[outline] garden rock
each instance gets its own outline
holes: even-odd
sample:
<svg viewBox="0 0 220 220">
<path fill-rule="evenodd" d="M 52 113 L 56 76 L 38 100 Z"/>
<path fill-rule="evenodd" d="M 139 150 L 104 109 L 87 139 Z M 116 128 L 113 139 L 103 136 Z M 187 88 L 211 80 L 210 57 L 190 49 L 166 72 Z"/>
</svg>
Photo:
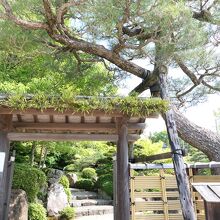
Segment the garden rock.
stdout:
<svg viewBox="0 0 220 220">
<path fill-rule="evenodd" d="M 74 186 L 78 179 L 77 175 L 74 173 L 70 173 L 66 174 L 66 175 L 69 181 L 70 185 L 70 187 L 74 187 Z"/>
<path fill-rule="evenodd" d="M 25 191 L 18 189 L 14 190 L 14 188 L 11 193 L 10 203 L 9 210 L 9 220 L 28 220 L 28 206 L 27 197 Z"/>
<path fill-rule="evenodd" d="M 55 169 L 50 169 L 47 174 L 48 179 L 48 183 L 51 184 L 58 183 L 59 181 L 59 180 L 64 173 L 63 171 Z"/>
<path fill-rule="evenodd" d="M 49 216 L 57 216 L 61 210 L 62 211 L 65 207 L 69 206 L 68 199 L 63 187 L 61 184 L 55 183 L 56 184 L 52 184 L 49 189 L 47 203 L 47 211 Z"/>
</svg>

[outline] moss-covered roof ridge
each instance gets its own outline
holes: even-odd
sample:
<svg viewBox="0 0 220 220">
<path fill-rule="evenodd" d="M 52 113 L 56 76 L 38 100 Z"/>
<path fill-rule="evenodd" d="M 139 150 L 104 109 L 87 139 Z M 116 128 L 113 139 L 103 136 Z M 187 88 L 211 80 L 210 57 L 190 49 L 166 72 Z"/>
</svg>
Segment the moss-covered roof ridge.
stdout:
<svg viewBox="0 0 220 220">
<path fill-rule="evenodd" d="M 62 112 L 67 110 L 71 110 L 74 112 L 90 113 L 96 110 L 102 111 L 107 113 L 111 113 L 116 111 L 130 116 L 138 116 L 142 117 L 147 116 L 158 113 L 162 113 L 168 110 L 168 102 L 163 100 L 159 98 L 146 98 L 133 96 L 119 97 L 105 97 L 101 96 L 97 97 L 93 96 L 72 96 L 64 94 L 59 95 L 49 96 L 43 93 L 37 94 L 0 94 L 0 106 L 20 110 L 24 110 L 32 108 L 36 109 L 43 110 L 51 108 L 57 111 Z"/>
</svg>

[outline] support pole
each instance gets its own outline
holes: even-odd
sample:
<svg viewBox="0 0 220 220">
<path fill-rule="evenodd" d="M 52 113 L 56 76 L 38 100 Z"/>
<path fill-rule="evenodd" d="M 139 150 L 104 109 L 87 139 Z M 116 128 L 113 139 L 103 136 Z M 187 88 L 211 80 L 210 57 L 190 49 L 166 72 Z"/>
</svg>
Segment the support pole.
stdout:
<svg viewBox="0 0 220 220">
<path fill-rule="evenodd" d="M 118 134 L 117 153 L 117 214 L 116 212 L 117 217 L 116 220 L 129 220 L 130 218 L 130 207 L 129 186 L 129 173 L 128 152 L 128 142 L 127 138 L 128 130 L 127 126 L 126 119 L 122 118 L 118 118 L 117 121 L 118 130 Z"/>
<path fill-rule="evenodd" d="M 173 110 L 170 108 L 164 115 L 164 119 L 166 124 L 169 141 L 171 148 L 172 154 L 172 158 L 174 166 L 175 173 L 180 196 L 180 201 L 182 209 L 182 213 L 184 218 L 184 220 L 195 220 L 195 211 L 193 207 L 192 197 L 190 192 L 189 183 L 187 176 L 186 170 L 184 164 L 181 147 L 180 148 L 179 140 L 177 132 L 176 124 L 175 123 Z M 162 99 L 169 100 L 169 98 L 167 88 L 167 68 L 164 66 L 160 66 L 159 70 L 160 90 L 160 94 Z"/>
<path fill-rule="evenodd" d="M 134 163 L 134 144 L 135 143 L 131 142 L 128 144 L 129 150 L 129 162 Z"/>
<path fill-rule="evenodd" d="M 7 192 L 6 188 L 8 184 L 7 181 L 8 172 L 7 174 L 8 169 L 8 165 L 9 151 L 10 147 L 9 146 L 9 141 L 7 137 L 7 132 L 4 132 L 0 131 L 0 152 L 6 153 L 5 154 L 5 158 L 3 171 L 2 180 L 0 184 L 0 220 L 3 220 L 5 215 L 5 211 L 7 208 L 6 197 L 7 199 L 6 190 Z"/>
<path fill-rule="evenodd" d="M 11 123 L 12 117 L 11 115 L 0 115 L 0 152 L 6 153 L 5 154 L 5 158 L 3 171 L 2 176 L 2 180 L 0 183 L 0 220 L 8 219 L 6 211 L 8 210 L 8 197 L 7 192 L 10 192 L 10 190 L 8 190 L 9 183 L 7 182 L 8 178 L 8 169 L 9 151 L 10 149 L 9 140 L 7 136 L 8 131 L 11 127 Z"/>
</svg>

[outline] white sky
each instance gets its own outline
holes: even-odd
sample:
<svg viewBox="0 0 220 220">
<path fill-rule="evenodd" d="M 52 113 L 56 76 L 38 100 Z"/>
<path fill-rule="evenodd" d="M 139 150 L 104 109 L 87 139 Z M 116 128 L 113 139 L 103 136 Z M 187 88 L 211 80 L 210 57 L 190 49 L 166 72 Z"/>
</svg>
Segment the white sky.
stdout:
<svg viewBox="0 0 220 220">
<path fill-rule="evenodd" d="M 213 131 L 216 131 L 216 125 L 214 113 L 215 111 L 220 110 L 220 94 L 218 94 L 213 95 L 209 95 L 207 100 L 205 103 L 201 103 L 195 106 L 188 108 L 186 112 L 184 112 L 184 115 L 191 121 L 202 127 L 204 127 Z M 163 120 L 161 117 L 158 119 L 147 119 L 147 127 L 144 133 L 147 135 L 151 133 L 152 133 L 165 130 L 165 125 Z M 131 77 L 125 80 L 122 87 L 118 92 L 122 95 L 127 95 L 129 91 L 130 91 L 142 81 L 138 77 L 132 76 Z M 141 60 L 134 62 L 146 68 L 151 69 L 150 66 L 146 66 L 142 60 Z M 148 96 L 150 95 L 146 93 L 144 94 L 143 92 L 143 96 Z M 178 74 L 178 71 L 175 70 L 175 74 Z"/>
</svg>

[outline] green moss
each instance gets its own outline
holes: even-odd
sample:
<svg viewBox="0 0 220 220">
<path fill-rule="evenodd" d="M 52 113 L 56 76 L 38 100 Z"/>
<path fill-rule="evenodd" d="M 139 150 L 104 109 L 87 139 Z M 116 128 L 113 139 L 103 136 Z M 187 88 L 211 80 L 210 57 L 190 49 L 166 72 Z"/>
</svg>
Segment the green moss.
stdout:
<svg viewBox="0 0 220 220">
<path fill-rule="evenodd" d="M 60 184 L 63 185 L 64 188 L 69 188 L 69 184 L 70 186 L 68 178 L 64 175 L 62 176 L 61 177 L 59 181 Z"/>
<path fill-rule="evenodd" d="M 82 177 L 86 179 L 95 179 L 97 175 L 96 172 L 96 170 L 92 168 L 84 168 L 82 171 Z"/>
<path fill-rule="evenodd" d="M 31 203 L 29 204 L 28 213 L 28 219 L 31 220 L 47 220 L 46 214 L 46 210 L 41 204 L 37 203 Z"/>
<path fill-rule="evenodd" d="M 15 167 L 14 175 L 13 180 L 13 188 L 16 189 L 23 189 L 27 194 L 28 200 L 31 202 L 35 200 L 42 186 L 43 187 L 46 183 L 46 175 L 40 170 L 36 168 L 34 168 L 26 164 L 16 164 Z"/>
<path fill-rule="evenodd" d="M 75 185 L 76 188 L 83 189 L 90 191 L 94 190 L 94 186 L 95 186 L 94 182 L 90 179 L 82 179 L 78 181 L 77 181 Z"/>
<path fill-rule="evenodd" d="M 69 220 L 74 219 L 75 215 L 75 209 L 71 207 L 67 207 L 63 209 L 60 213 L 60 219 L 63 220 Z"/>
<path fill-rule="evenodd" d="M 76 112 L 80 112 L 87 113 L 97 110 L 103 111 L 109 113 L 116 111 L 126 115 L 134 116 L 147 116 L 154 113 L 159 113 L 167 111 L 168 107 L 168 102 L 157 98 L 152 98 L 148 99 L 138 98 L 134 96 L 109 98 L 103 97 L 79 97 L 74 94 L 70 93 L 66 94 L 63 90 L 60 95 L 48 97 L 46 94 L 42 93 L 30 96 L 25 96 L 21 93 L 10 95 L 0 100 L 0 105 L 6 106 L 11 108 L 23 110 L 23 109 L 32 108 L 43 110 L 48 108 L 52 108 L 58 111 L 62 112 L 66 110 L 72 110 Z"/>
</svg>

